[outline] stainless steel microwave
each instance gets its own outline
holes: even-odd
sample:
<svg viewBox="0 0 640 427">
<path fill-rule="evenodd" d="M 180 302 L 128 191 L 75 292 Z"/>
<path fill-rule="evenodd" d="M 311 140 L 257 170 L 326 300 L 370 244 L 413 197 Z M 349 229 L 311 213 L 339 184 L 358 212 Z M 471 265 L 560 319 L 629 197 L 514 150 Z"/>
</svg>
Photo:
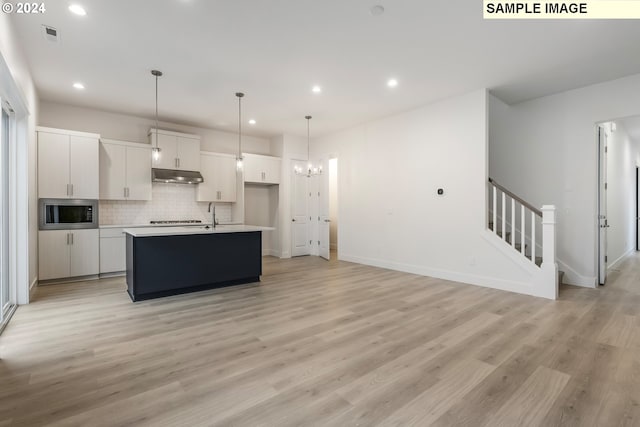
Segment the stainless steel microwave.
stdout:
<svg viewBox="0 0 640 427">
<path fill-rule="evenodd" d="M 98 200 L 62 199 L 39 199 L 39 226 L 40 230 L 88 229 L 91 228 L 98 228 Z"/>
</svg>

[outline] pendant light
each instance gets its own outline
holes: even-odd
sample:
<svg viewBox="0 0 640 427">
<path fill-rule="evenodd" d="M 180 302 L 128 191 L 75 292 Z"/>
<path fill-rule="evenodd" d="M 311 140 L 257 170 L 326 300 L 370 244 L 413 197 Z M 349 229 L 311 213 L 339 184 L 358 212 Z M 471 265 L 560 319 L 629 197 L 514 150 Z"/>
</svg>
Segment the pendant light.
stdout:
<svg viewBox="0 0 640 427">
<path fill-rule="evenodd" d="M 153 157 L 154 161 L 158 161 L 160 157 L 161 150 L 158 144 L 158 78 L 164 74 L 158 70 L 152 70 L 151 73 L 155 78 L 155 130 L 156 134 L 155 143 L 155 147 L 152 148 Z"/>
<path fill-rule="evenodd" d="M 307 121 L 307 166 L 306 170 L 296 165 L 294 168 L 294 173 L 301 175 L 305 175 L 309 177 L 317 175 L 321 175 L 323 171 L 322 169 L 322 165 L 316 166 L 313 165 L 310 160 L 310 120 L 313 116 L 308 115 L 304 117 Z"/>
<path fill-rule="evenodd" d="M 238 154 L 236 158 L 236 165 L 238 171 L 242 171 L 243 167 L 242 147 L 241 142 L 241 125 L 242 121 L 241 108 L 241 101 L 245 94 L 241 92 L 238 92 L 235 94 L 238 99 Z"/>
</svg>

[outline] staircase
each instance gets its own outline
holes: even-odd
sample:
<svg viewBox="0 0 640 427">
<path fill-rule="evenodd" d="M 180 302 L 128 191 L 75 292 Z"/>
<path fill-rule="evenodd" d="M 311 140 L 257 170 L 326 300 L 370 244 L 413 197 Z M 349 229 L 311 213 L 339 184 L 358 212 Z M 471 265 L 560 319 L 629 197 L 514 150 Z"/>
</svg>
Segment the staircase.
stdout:
<svg viewBox="0 0 640 427">
<path fill-rule="evenodd" d="M 519 197 L 489 177 L 488 188 L 489 201 L 488 206 L 488 230 L 505 245 L 521 256 L 520 260 L 531 272 L 534 284 L 542 296 L 553 299 L 557 298 L 559 284 L 562 283 L 564 273 L 557 270 L 555 255 L 555 207 L 551 205 L 546 205 L 539 209 Z"/>
</svg>

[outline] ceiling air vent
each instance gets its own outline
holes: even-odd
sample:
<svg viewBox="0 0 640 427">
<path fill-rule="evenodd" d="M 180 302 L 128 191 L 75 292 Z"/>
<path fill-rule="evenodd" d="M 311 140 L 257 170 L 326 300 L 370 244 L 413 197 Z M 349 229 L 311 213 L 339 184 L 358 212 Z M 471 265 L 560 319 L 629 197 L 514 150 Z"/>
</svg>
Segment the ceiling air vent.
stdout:
<svg viewBox="0 0 640 427">
<path fill-rule="evenodd" d="M 58 34 L 58 30 L 55 28 L 50 26 L 44 25 L 42 27 L 43 35 L 45 39 L 45 40 L 56 43 L 59 41 Z"/>
</svg>

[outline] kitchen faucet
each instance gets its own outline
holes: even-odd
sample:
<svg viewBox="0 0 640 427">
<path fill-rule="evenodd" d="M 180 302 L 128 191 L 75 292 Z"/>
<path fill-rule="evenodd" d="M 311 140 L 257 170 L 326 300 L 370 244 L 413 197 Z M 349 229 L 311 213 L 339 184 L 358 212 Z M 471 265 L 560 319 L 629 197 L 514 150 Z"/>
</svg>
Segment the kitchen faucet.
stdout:
<svg viewBox="0 0 640 427">
<path fill-rule="evenodd" d="M 218 222 L 216 218 L 215 204 L 212 203 L 214 202 L 210 202 L 208 206 L 208 212 L 212 212 L 212 227 L 215 229 L 218 224 Z M 212 207 L 213 205 L 213 209 L 212 211 Z"/>
</svg>

